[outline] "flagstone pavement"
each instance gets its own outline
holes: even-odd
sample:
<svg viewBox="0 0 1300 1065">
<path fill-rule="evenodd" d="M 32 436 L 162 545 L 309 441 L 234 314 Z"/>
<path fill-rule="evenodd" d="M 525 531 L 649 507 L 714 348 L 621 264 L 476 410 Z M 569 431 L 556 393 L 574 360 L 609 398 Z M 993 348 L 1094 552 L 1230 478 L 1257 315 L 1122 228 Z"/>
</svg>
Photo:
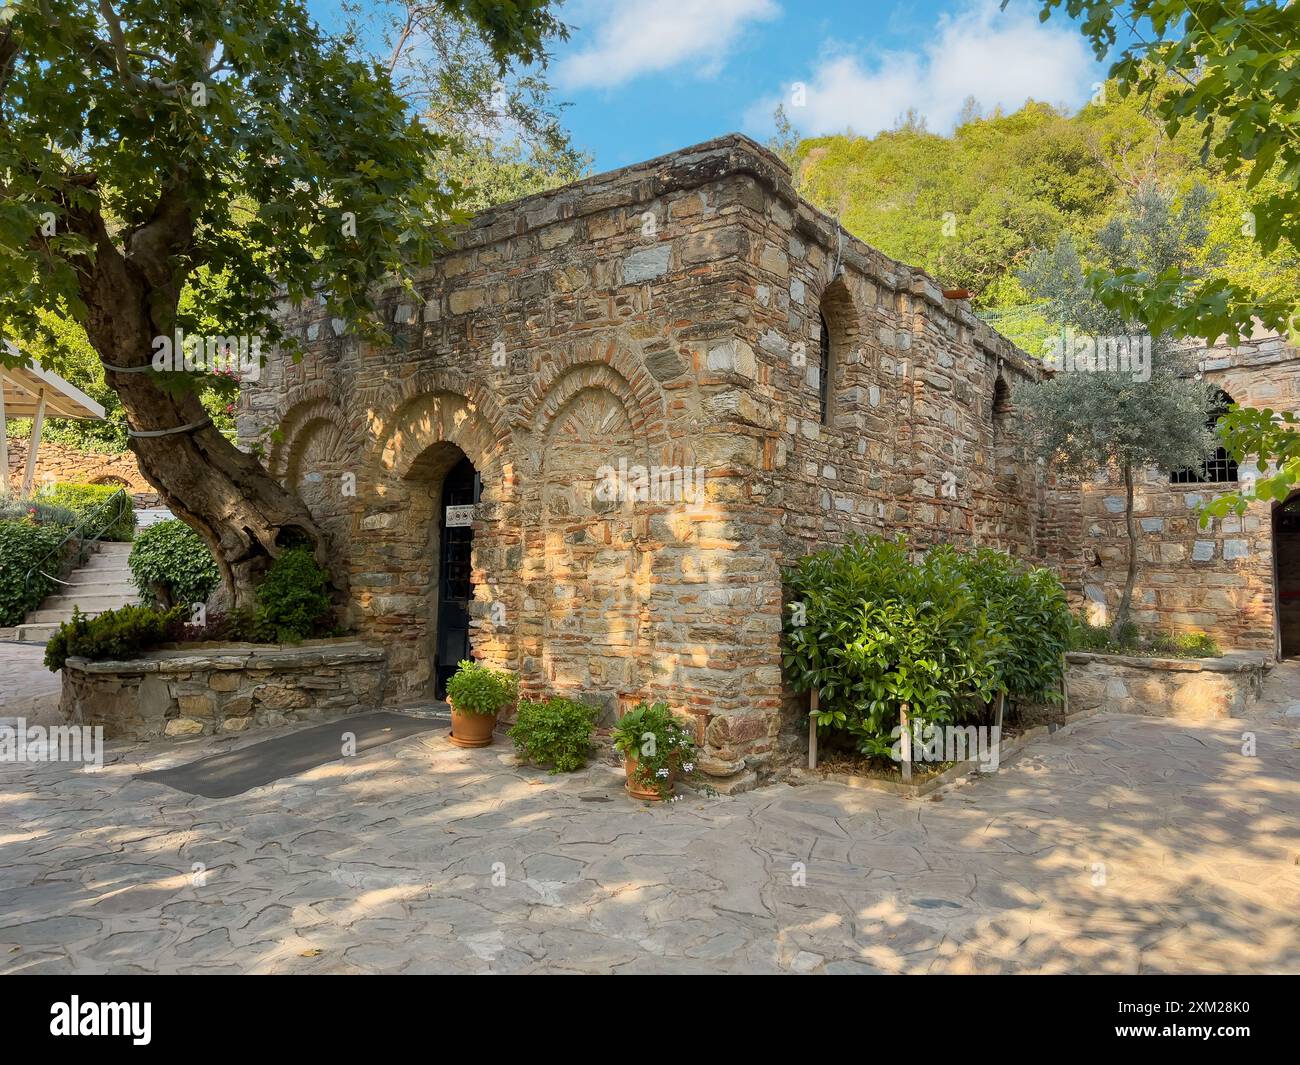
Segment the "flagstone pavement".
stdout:
<svg viewBox="0 0 1300 1065">
<path fill-rule="evenodd" d="M 0 973 L 79 972 L 598 972 L 1300 972 L 1300 666 L 1288 663 L 1273 673 L 1264 702 L 1245 719 L 1192 725 L 1136 716 L 1100 715 L 1032 745 L 998 772 L 920 802 L 832 785 L 773 786 L 728 799 L 695 795 L 665 807 L 633 803 L 621 791 L 618 771 L 603 764 L 566 777 L 515 765 L 506 742 L 476 752 L 454 749 L 438 729 L 230 798 L 210 801 L 132 776 L 271 736 L 111 747 L 99 772 L 66 765 L 0 763 Z M 28 659 L 0 646 L 0 683 L 7 690 Z M 1255 755 L 1243 754 L 1243 733 L 1254 734 Z"/>
</svg>

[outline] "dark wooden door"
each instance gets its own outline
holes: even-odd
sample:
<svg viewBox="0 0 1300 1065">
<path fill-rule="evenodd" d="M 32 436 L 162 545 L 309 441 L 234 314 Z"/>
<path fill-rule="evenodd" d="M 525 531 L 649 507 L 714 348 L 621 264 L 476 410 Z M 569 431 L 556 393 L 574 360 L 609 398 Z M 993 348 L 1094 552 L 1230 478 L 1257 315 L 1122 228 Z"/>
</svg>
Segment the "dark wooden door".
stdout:
<svg viewBox="0 0 1300 1065">
<path fill-rule="evenodd" d="M 445 698 L 447 679 L 454 673 L 460 661 L 470 657 L 469 604 L 473 597 L 470 562 L 473 532 L 470 526 L 447 525 L 448 508 L 477 504 L 481 488 L 479 476 L 468 459 L 464 459 L 446 475 L 439 514 L 440 537 L 439 590 L 435 660 L 436 698 Z"/>
</svg>

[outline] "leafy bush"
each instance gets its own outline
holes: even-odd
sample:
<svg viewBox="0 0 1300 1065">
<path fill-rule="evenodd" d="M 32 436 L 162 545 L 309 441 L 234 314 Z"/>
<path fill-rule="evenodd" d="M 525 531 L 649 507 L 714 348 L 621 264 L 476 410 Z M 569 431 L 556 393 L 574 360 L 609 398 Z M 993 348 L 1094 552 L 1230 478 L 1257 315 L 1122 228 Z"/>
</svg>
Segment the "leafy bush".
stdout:
<svg viewBox="0 0 1300 1065">
<path fill-rule="evenodd" d="M 793 605 L 786 625 L 783 661 L 796 691 L 819 691 L 818 725 L 847 732 L 863 755 L 888 758 L 902 703 L 909 704 L 910 718 L 919 725 L 944 725 L 982 715 L 996 692 L 1027 699 L 1058 699 L 1062 655 L 1069 643 L 1071 624 L 1065 593 L 1051 572 L 1024 568 L 1008 557 L 986 549 L 968 555 L 942 545 L 913 562 L 904 543 L 872 537 L 804 557 L 787 574 Z"/>
<path fill-rule="evenodd" d="M 572 772 L 583 768 L 587 763 L 590 739 L 598 712 L 597 708 L 562 698 L 553 698 L 544 702 L 525 701 L 520 704 L 516 721 L 508 732 L 521 756 L 534 762 L 553 765 L 551 773 Z"/>
<path fill-rule="evenodd" d="M 181 637 L 187 611 L 179 606 L 166 611 L 143 605 L 132 605 L 88 617 L 74 608 L 73 620 L 62 624 L 47 644 L 44 661 L 49 671 L 59 671 L 69 657 L 82 657 L 94 660 L 129 659 Z"/>
<path fill-rule="evenodd" d="M 69 529 L 76 525 L 77 519 L 74 513 L 65 507 L 53 505 L 38 497 L 22 500 L 5 497 L 0 499 L 0 521 L 11 521 L 28 520 L 42 525 L 49 524 L 61 525 Z"/>
<path fill-rule="evenodd" d="M 643 701 L 620 718 L 613 731 L 614 748 L 626 759 L 636 759 L 635 782 L 643 788 L 653 787 L 664 800 L 671 794 L 674 777 L 678 774 L 691 774 L 694 770 L 695 748 L 692 731 L 677 719 L 664 702 L 648 704 Z"/>
<path fill-rule="evenodd" d="M 1070 643 L 1071 649 L 1096 653 L 1189 658 L 1220 657 L 1223 652 L 1215 640 L 1204 632 L 1174 633 L 1160 632 L 1144 635 L 1132 621 L 1124 623 L 1117 639 L 1112 640 L 1107 626 L 1092 625 L 1080 616 L 1072 621 Z"/>
<path fill-rule="evenodd" d="M 68 531 L 63 526 L 51 523 L 42 524 L 29 520 L 0 520 L 0 625 L 9 626 L 20 624 L 28 612 L 36 607 L 52 589 L 54 582 L 36 572 L 29 584 L 27 575 L 54 550 Z"/>
<path fill-rule="evenodd" d="M 963 554 L 948 548 L 936 548 L 926 557 L 929 564 L 938 564 L 937 551 L 951 552 L 953 568 L 963 576 L 977 602 L 984 604 L 991 628 L 1004 638 L 995 662 L 999 688 L 1013 698 L 1029 700 L 1051 700 L 1057 693 L 1061 676 L 1061 656 L 1069 649 L 1072 625 L 1066 594 L 1057 576 L 1048 569 L 1024 567 L 1004 553 L 988 549 Z"/>
<path fill-rule="evenodd" d="M 1077 616 L 1072 619 L 1070 642 L 1070 649 L 1100 653 L 1135 653 L 1141 650 L 1138 627 L 1131 621 L 1126 621 L 1121 628 L 1117 639 L 1111 639 L 1109 625 L 1094 625 L 1081 616 Z"/>
<path fill-rule="evenodd" d="M 262 639 L 283 643 L 296 643 L 305 638 L 326 633 L 332 628 L 333 610 L 327 591 L 329 577 L 316 561 L 312 551 L 306 547 L 296 547 L 285 551 L 274 561 L 255 593 L 256 603 L 256 624 Z"/>
<path fill-rule="evenodd" d="M 207 545 L 195 531 L 178 518 L 153 524 L 140 531 L 133 542 L 128 561 L 134 582 L 144 598 L 164 607 L 180 604 L 190 605 L 204 602 L 220 580 L 220 574 Z"/>
<path fill-rule="evenodd" d="M 459 662 L 457 672 L 447 681 L 447 698 L 458 712 L 489 715 L 497 713 L 512 702 L 517 696 L 518 680 L 514 675 L 501 671 L 494 670 L 481 663 L 466 659 Z"/>
<path fill-rule="evenodd" d="M 1223 653 L 1216 641 L 1206 633 L 1198 631 L 1178 634 L 1164 633 L 1157 633 L 1152 637 L 1151 648 L 1153 652 L 1178 657 L 1221 657 Z"/>
<path fill-rule="evenodd" d="M 78 523 L 92 517 L 98 519 L 107 517 L 113 512 L 105 506 L 106 502 L 122 489 L 113 485 L 56 484 L 41 491 L 38 497 L 41 502 L 70 510 L 76 517 Z M 129 493 L 123 493 L 120 516 L 104 533 L 101 538 L 112 541 L 128 542 L 133 538 L 135 524 L 134 505 Z"/>
</svg>

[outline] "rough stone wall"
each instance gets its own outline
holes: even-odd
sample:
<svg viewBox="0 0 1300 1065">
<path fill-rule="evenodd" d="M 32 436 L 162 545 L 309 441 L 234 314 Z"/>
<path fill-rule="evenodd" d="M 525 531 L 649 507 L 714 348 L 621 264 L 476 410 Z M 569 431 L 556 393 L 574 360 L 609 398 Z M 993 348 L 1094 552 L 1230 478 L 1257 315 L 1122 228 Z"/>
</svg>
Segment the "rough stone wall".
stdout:
<svg viewBox="0 0 1300 1065">
<path fill-rule="evenodd" d="M 1211 520 L 1206 527 L 1199 526 L 1197 508 L 1235 485 L 1171 484 L 1168 471 L 1146 470 L 1134 493 L 1140 540 L 1140 567 L 1135 593 L 1134 620 L 1141 626 L 1178 632 L 1206 630 L 1227 648 L 1273 651 L 1275 644 L 1274 555 L 1271 503 L 1253 503 L 1244 515 Z M 1095 620 L 1102 621 L 1116 608 L 1123 585 L 1127 554 L 1122 481 L 1114 476 L 1083 485 L 1077 504 L 1083 535 L 1074 540 L 1061 568 Z M 1263 338 L 1232 349 L 1221 347 L 1205 351 L 1200 363 L 1206 378 L 1242 405 L 1300 411 L 1300 354 L 1282 338 Z M 1057 513 L 1069 513 L 1068 499 Z"/>
<path fill-rule="evenodd" d="M 104 738 L 137 740 L 234 732 L 375 709 L 385 684 L 385 650 L 351 641 L 321 640 L 296 646 L 272 648 L 232 645 L 214 649 L 195 646 L 184 650 L 153 652 L 123 663 L 70 658 L 62 671 L 61 710 L 65 723 L 104 727 Z"/>
<path fill-rule="evenodd" d="M 478 658 L 519 672 L 525 697 L 552 693 L 599 702 L 612 714 L 646 698 L 660 698 L 696 718 L 705 771 L 722 778 L 751 772 L 772 754 L 784 698 L 779 661 L 783 562 L 856 531 L 906 532 L 920 545 L 948 538 L 1033 554 L 1039 513 L 1035 469 L 1021 462 L 1012 418 L 992 414 L 997 379 L 1030 372 L 1022 356 L 927 279 L 839 232 L 832 221 L 794 197 L 785 167 L 761 147 L 735 135 L 481 214 L 418 284 L 419 301 L 396 296 L 383 306 L 395 342 L 379 350 L 357 342 L 320 305 L 282 309 L 308 347 L 301 362 L 273 361 L 241 399 L 240 437 L 249 444 L 283 418 L 283 439 L 270 446 L 271 469 L 301 492 L 346 559 L 354 625 L 390 649 L 390 699 L 428 698 L 437 585 L 437 514 L 443 477 L 464 452 L 484 483 L 474 531 L 472 641 Z M 831 425 L 822 426 L 807 370 L 818 354 L 818 307 L 824 302 L 835 336 Z M 633 498 L 608 498 L 609 468 L 630 471 Z M 636 479 L 637 467 L 678 471 L 668 485 Z"/>
<path fill-rule="evenodd" d="M 1066 679 L 1071 713 L 1098 709 L 1115 712 L 1193 720 L 1238 717 L 1259 698 L 1266 669 L 1262 658 L 1242 655 L 1200 660 L 1160 659 L 1070 652 Z"/>
<path fill-rule="evenodd" d="M 54 442 L 42 440 L 38 451 L 35 483 L 37 487 L 47 482 L 111 484 L 124 486 L 130 491 L 138 505 L 157 505 L 158 496 L 139 471 L 134 455 L 129 452 L 85 452 Z M 9 461 L 9 482 L 12 491 L 17 492 L 21 487 L 27 459 L 29 439 L 12 439 L 8 441 Z"/>
</svg>

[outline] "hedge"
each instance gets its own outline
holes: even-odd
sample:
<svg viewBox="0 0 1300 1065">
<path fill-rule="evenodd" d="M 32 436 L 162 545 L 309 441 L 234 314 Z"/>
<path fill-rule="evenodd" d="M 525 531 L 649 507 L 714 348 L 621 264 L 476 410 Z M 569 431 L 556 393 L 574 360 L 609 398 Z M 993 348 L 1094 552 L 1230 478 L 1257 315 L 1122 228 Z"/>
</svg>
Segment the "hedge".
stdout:
<svg viewBox="0 0 1300 1065">
<path fill-rule="evenodd" d="M 64 507 L 73 512 L 80 523 L 99 509 L 103 503 L 119 491 L 124 491 L 117 486 L 80 484 L 56 484 L 39 492 L 39 501 L 50 505 Z M 135 526 L 134 504 L 129 493 L 124 493 L 125 509 L 121 517 L 101 537 L 106 540 L 125 542 L 132 540 Z"/>
<path fill-rule="evenodd" d="M 144 600 L 166 607 L 178 604 L 191 605 L 205 602 L 220 579 L 220 574 L 207 545 L 195 531 L 178 518 L 153 524 L 141 530 L 135 537 L 128 560 L 134 581 Z"/>
<path fill-rule="evenodd" d="M 887 756 L 902 703 L 908 703 L 913 722 L 941 725 L 980 718 L 997 692 L 1027 700 L 1055 700 L 1072 625 L 1061 582 L 1050 571 L 1025 567 L 1001 553 L 985 550 L 966 555 L 944 544 L 914 561 L 905 543 L 873 537 L 807 556 L 786 574 L 792 597 L 785 626 L 784 663 L 796 692 L 819 692 L 818 725 L 847 732 L 863 755 Z"/>
<path fill-rule="evenodd" d="M 0 521 L 0 627 L 21 624 L 29 611 L 35 608 L 53 588 L 55 582 L 37 574 L 29 585 L 27 574 L 47 557 L 69 531 L 59 524 L 37 524 L 28 520 Z"/>
</svg>

